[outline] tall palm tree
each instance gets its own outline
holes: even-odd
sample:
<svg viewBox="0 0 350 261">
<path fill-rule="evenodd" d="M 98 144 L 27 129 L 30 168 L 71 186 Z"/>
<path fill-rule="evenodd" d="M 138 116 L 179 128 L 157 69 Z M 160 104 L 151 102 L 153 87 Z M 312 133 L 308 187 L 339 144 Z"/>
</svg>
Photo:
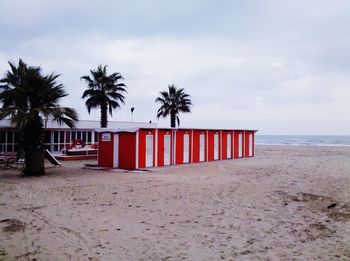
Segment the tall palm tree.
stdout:
<svg viewBox="0 0 350 261">
<path fill-rule="evenodd" d="M 85 103 L 89 113 L 90 114 L 91 109 L 100 108 L 101 116 L 100 120 L 100 124 L 101 128 L 106 128 L 108 124 L 108 112 L 112 116 L 113 109 L 119 108 L 121 103 L 125 104 L 125 98 L 124 93 L 126 93 L 126 85 L 123 83 L 118 83 L 119 80 L 124 80 L 120 73 L 112 73 L 111 75 L 107 75 L 107 64 L 103 68 L 100 64 L 96 70 L 90 70 L 91 77 L 87 75 L 80 78 L 87 83 L 87 89 L 83 92 L 82 99 L 87 98 Z"/>
<path fill-rule="evenodd" d="M 10 116 L 12 125 L 16 127 L 19 133 L 20 141 L 25 153 L 25 166 L 23 171 L 25 175 L 40 175 L 45 174 L 44 164 L 45 150 L 43 139 L 43 118 L 50 118 L 60 124 L 65 124 L 72 128 L 78 119 L 75 109 L 59 106 L 59 100 L 67 95 L 62 84 L 57 82 L 59 75 L 54 74 L 42 75 L 41 68 L 39 67 L 28 66 L 20 59 L 17 67 L 9 61 L 10 69 L 7 73 L 4 78 L 0 80 L 0 102 L 2 102 L 2 107 L 0 110 L 0 120 Z"/>
<path fill-rule="evenodd" d="M 178 89 L 174 84 L 168 86 L 168 91 L 161 91 L 159 97 L 156 98 L 155 102 L 159 102 L 161 105 L 157 113 L 157 118 L 163 117 L 164 118 L 170 115 L 171 128 L 176 128 L 176 120 L 179 127 L 180 124 L 179 115 L 180 112 L 187 113 L 191 112 L 192 103 L 189 95 L 185 93 L 183 88 Z"/>
</svg>

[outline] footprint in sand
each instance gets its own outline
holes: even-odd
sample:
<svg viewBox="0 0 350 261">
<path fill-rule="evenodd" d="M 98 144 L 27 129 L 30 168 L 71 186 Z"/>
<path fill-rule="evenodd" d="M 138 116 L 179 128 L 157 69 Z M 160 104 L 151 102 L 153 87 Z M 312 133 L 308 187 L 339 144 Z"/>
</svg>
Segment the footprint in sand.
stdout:
<svg viewBox="0 0 350 261">
<path fill-rule="evenodd" d="M 0 223 L 5 223 L 8 225 L 3 228 L 3 232 L 8 233 L 12 233 L 22 231 L 25 229 L 26 224 L 23 222 L 19 220 L 15 219 L 3 219 L 5 220 L 1 220 Z"/>
</svg>

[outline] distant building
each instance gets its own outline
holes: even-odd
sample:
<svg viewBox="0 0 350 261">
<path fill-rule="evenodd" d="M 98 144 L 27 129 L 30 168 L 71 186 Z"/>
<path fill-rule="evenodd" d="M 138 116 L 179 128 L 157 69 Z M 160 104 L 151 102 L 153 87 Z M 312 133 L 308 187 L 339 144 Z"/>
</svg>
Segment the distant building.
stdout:
<svg viewBox="0 0 350 261">
<path fill-rule="evenodd" d="M 75 128 L 71 129 L 65 125 L 60 125 L 49 120 L 50 121 L 45 122 L 44 140 L 45 145 L 48 150 L 54 153 L 60 153 L 62 149 L 71 144 L 77 139 L 83 140 L 87 144 L 98 144 L 98 136 L 95 130 L 101 126 L 99 121 L 82 120 L 77 122 Z M 10 120 L 6 119 L 0 121 L 0 154 L 7 154 L 16 153 L 18 146 L 18 141 L 16 129 L 11 125 Z M 113 129 L 124 128 L 157 128 L 157 123 L 134 122 L 108 121 L 108 127 Z"/>
</svg>

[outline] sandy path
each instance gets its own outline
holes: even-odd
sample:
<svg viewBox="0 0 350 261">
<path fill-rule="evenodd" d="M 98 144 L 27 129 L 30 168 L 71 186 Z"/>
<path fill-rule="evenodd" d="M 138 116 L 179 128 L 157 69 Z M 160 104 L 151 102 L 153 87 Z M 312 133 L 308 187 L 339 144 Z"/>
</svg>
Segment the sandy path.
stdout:
<svg viewBox="0 0 350 261">
<path fill-rule="evenodd" d="M 0 260 L 34 260 L 130 260 L 350 260 L 350 148 L 322 147 L 258 146 L 256 158 L 225 161 L 154 169 L 153 172 L 124 174 L 82 169 L 85 162 L 65 163 L 63 167 L 48 170 L 49 175 L 38 178 L 21 178 L 13 171 L 0 171 Z"/>
</svg>

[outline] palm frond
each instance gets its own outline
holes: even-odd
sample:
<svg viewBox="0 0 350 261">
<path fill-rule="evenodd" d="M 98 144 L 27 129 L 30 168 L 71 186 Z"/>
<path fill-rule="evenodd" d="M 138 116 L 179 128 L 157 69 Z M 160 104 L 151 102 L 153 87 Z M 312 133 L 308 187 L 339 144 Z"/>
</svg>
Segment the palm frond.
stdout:
<svg viewBox="0 0 350 261">
<path fill-rule="evenodd" d="M 180 126 L 180 120 L 178 116 L 176 116 L 176 118 L 178 126 Z"/>
<path fill-rule="evenodd" d="M 102 115 L 102 110 L 106 110 L 107 106 L 110 115 L 112 115 L 114 109 L 120 107 L 120 104 L 125 104 L 125 98 L 124 93 L 127 93 L 127 86 L 123 83 L 117 82 L 124 79 L 121 74 L 116 72 L 109 75 L 107 73 L 107 65 L 100 65 L 94 70 L 90 70 L 90 76 L 84 76 L 80 78 L 87 83 L 88 88 L 83 93 L 82 98 L 86 99 L 85 104 L 90 114 L 91 109 L 100 107 Z"/>
<path fill-rule="evenodd" d="M 59 123 L 60 125 L 63 123 L 67 125 L 68 127 L 73 128 L 75 127 L 75 123 L 78 119 L 78 116 L 75 110 L 71 108 L 66 107 L 62 107 L 56 106 L 58 107 L 53 108 L 51 112 L 52 120 L 53 121 Z"/>
<path fill-rule="evenodd" d="M 168 91 L 161 91 L 158 97 L 154 101 L 161 104 L 161 105 L 157 112 L 157 118 L 164 117 L 164 118 L 170 115 L 175 116 L 178 126 L 180 123 L 179 114 L 180 112 L 187 113 L 191 112 L 192 103 L 190 98 L 191 96 L 186 93 L 183 88 L 177 89 L 173 83 L 168 86 Z"/>
</svg>

